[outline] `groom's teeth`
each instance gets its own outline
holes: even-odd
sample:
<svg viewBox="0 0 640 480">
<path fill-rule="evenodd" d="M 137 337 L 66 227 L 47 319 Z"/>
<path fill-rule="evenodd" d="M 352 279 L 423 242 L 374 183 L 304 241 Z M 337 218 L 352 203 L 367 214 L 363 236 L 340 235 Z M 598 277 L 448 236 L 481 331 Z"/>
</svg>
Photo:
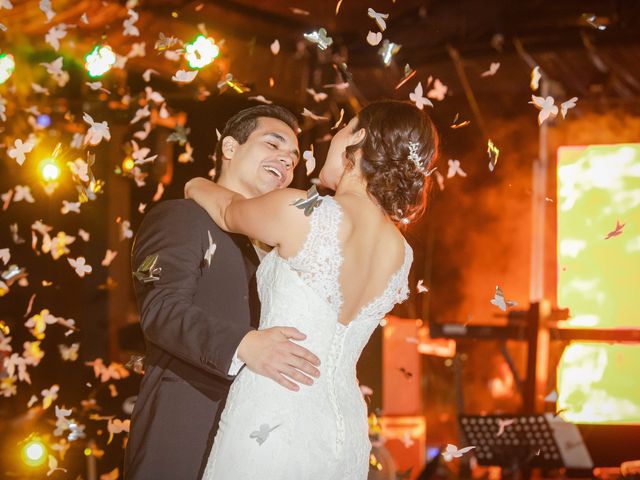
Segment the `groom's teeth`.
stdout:
<svg viewBox="0 0 640 480">
<path fill-rule="evenodd" d="M 265 170 L 275 175 L 279 178 L 282 178 L 282 175 L 280 171 L 275 168 L 268 166 L 265 167 Z"/>
</svg>

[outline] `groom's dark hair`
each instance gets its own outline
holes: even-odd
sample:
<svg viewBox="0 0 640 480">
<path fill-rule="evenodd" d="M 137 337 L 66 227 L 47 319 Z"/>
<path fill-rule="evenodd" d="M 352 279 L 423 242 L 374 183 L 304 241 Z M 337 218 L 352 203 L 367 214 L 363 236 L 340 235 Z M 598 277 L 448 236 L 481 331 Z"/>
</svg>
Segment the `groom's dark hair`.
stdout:
<svg viewBox="0 0 640 480">
<path fill-rule="evenodd" d="M 275 118 L 287 124 L 297 135 L 299 130 L 298 122 L 294 114 L 284 107 L 277 105 L 257 105 L 242 110 L 228 120 L 216 146 L 214 161 L 215 161 L 215 172 L 214 181 L 217 181 L 221 174 L 223 153 L 222 152 L 222 139 L 227 136 L 231 136 L 240 144 L 244 144 L 253 131 L 257 128 L 258 118 L 263 117 Z"/>
</svg>

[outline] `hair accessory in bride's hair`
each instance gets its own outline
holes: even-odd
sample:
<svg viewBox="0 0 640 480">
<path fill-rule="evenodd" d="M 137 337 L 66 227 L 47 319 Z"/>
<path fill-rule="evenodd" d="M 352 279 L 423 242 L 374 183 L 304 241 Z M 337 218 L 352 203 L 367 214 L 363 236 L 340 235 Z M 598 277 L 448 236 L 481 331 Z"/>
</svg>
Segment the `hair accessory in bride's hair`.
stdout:
<svg viewBox="0 0 640 480">
<path fill-rule="evenodd" d="M 415 165 L 418 170 L 422 170 L 423 168 L 420 162 L 420 159 L 418 153 L 419 143 L 417 142 L 409 142 L 409 152 L 408 159 L 412 161 Z"/>
</svg>

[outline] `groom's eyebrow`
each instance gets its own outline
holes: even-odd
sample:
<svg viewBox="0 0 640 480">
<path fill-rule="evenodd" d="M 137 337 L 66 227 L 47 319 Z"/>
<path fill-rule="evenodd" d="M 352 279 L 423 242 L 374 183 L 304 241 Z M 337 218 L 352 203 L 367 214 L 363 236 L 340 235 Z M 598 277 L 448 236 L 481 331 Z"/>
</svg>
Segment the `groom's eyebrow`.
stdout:
<svg viewBox="0 0 640 480">
<path fill-rule="evenodd" d="M 272 137 L 281 143 L 282 144 L 286 144 L 286 140 L 283 136 L 278 133 L 274 132 L 270 132 L 265 135 Z M 292 152 L 299 161 L 300 157 L 300 154 L 298 149 L 294 149 L 290 151 Z"/>
</svg>

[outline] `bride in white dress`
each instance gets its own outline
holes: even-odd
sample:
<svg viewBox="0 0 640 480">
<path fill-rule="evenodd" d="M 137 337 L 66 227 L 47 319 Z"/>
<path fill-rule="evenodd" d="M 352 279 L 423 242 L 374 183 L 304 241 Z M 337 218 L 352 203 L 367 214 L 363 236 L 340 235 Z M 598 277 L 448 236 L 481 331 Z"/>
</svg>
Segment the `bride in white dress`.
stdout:
<svg viewBox="0 0 640 480">
<path fill-rule="evenodd" d="M 250 200 L 204 179 L 195 179 L 186 184 L 185 194 L 199 203 L 223 230 L 242 234 L 275 247 L 260 263 L 256 276 L 261 304 L 260 330 L 275 326 L 293 327 L 307 334 L 304 341 L 297 342 L 321 358 L 320 377 L 294 392 L 244 367 L 232 384 L 203 478 L 209 480 L 366 480 L 371 446 L 368 437 L 367 409 L 356 379 L 356 364 L 365 345 L 385 314 L 409 296 L 408 278 L 413 252 L 397 227 L 423 213 L 429 180 L 426 174 L 437 152 L 437 134 L 429 117 L 409 103 L 390 101 L 371 103 L 333 137 L 320 178 L 322 184 L 336 191 L 335 196 L 318 196 L 314 190 L 281 189 Z M 274 155 L 284 155 L 275 144 Z"/>
</svg>

